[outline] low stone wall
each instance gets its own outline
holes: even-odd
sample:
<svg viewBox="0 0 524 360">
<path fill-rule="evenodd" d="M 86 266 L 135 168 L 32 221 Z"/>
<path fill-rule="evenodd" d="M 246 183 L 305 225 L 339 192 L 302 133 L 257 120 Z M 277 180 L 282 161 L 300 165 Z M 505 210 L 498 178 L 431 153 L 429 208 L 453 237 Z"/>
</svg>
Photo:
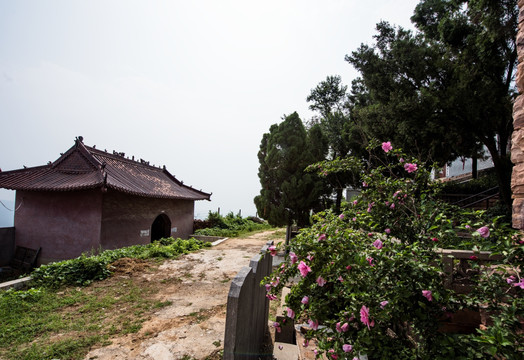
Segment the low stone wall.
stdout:
<svg viewBox="0 0 524 360">
<path fill-rule="evenodd" d="M 14 255 L 15 247 L 15 227 L 9 227 L 7 228 L 0 228 L 0 266 L 7 266 L 10 262 Z"/>
<path fill-rule="evenodd" d="M 261 254 L 257 255 L 252 258 L 248 267 L 242 268 L 232 282 L 228 296 L 223 360 L 257 359 L 265 356 L 261 352 L 264 341 L 265 334 L 268 328 L 269 301 L 266 296 L 265 288 L 260 285 L 261 280 L 272 272 L 272 257 L 267 255 L 262 257 L 261 255 L 266 253 L 267 248 L 274 243 L 270 240 L 261 250 Z"/>
<path fill-rule="evenodd" d="M 32 279 L 30 276 L 26 276 L 28 277 L 25 277 L 9 281 L 1 283 L 0 284 L 0 291 L 5 290 L 11 289 L 11 288 L 19 290 L 24 288 L 28 286 Z"/>
<path fill-rule="evenodd" d="M 220 240 L 227 239 L 227 238 L 222 237 L 218 236 L 214 236 L 198 235 L 192 234 L 188 236 L 190 237 L 188 238 L 194 238 L 194 239 L 206 242 L 210 242 L 213 243 Z"/>
</svg>

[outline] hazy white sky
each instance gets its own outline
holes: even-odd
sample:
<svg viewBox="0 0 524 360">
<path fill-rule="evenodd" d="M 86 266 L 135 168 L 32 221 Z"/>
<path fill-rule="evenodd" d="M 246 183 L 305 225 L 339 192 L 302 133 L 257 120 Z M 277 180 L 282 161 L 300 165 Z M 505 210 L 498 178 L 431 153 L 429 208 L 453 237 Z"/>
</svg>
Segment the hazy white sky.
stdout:
<svg viewBox="0 0 524 360">
<path fill-rule="evenodd" d="M 418 0 L 268 0 L 262 1 L 240 0 L 131 1 L 97 0 L 82 1 L 62 0 L 33 1 L 3 0 L 0 4 L 0 168 L 4 171 L 45 164 L 56 159 L 72 145 L 76 136 L 83 135 L 85 144 L 110 151 L 115 150 L 164 166 L 184 183 L 213 194 L 211 202 L 198 201 L 194 215 L 205 218 L 209 210 L 256 215 L 253 199 L 260 191 L 257 154 L 262 136 L 272 124 L 280 122 L 283 115 L 297 111 L 304 121 L 311 117 L 306 98 L 312 88 L 329 75 L 341 75 L 344 83 L 349 85 L 358 74 L 343 58 L 364 43 L 371 43 L 376 23 L 383 20 L 412 29 L 409 19 Z M 13 192 L 0 189 L 0 200 L 9 205 L 14 198 Z"/>
</svg>

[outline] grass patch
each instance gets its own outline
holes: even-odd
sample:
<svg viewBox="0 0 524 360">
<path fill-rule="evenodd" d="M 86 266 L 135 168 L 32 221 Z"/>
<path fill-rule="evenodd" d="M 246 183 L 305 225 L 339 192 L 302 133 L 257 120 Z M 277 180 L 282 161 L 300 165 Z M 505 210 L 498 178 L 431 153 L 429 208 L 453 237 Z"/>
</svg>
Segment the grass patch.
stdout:
<svg viewBox="0 0 524 360">
<path fill-rule="evenodd" d="M 224 310 L 225 306 L 226 305 L 218 305 L 208 309 L 202 309 L 202 308 L 197 312 L 193 312 L 188 315 L 193 318 L 194 323 L 200 324 L 201 323 L 207 320 L 213 316 L 218 312 Z"/>
<path fill-rule="evenodd" d="M 193 240 L 163 239 L 152 244 L 107 251 L 92 257 L 84 255 L 78 258 L 42 266 L 33 273 L 35 288 L 21 291 L 11 290 L 0 292 L 0 360 L 59 359 L 82 359 L 91 347 L 107 345 L 111 336 L 123 335 L 138 332 L 144 323 L 155 310 L 171 305 L 171 301 L 155 301 L 155 294 L 162 290 L 162 282 L 151 282 L 139 277 L 131 277 L 126 274 L 136 271 L 144 272 L 154 270 L 160 263 L 154 258 L 174 258 L 180 254 L 199 249 L 206 244 Z M 180 282 L 177 277 L 165 282 Z M 109 277 L 112 273 L 123 275 Z"/>
<path fill-rule="evenodd" d="M 25 291 L 6 291 L 0 295 L 0 317 L 2 321 L 2 330 L 0 334 L 0 358 L 12 360 L 17 359 L 81 359 L 93 345 L 102 345 L 107 342 L 110 336 L 137 333 L 141 328 L 143 322 L 153 310 L 170 305 L 170 301 L 154 301 L 151 297 L 161 289 L 157 286 L 148 284 L 142 281 L 127 280 L 111 281 L 111 285 L 100 283 L 80 289 L 70 287 L 57 291 L 44 288 Z"/>
<path fill-rule="evenodd" d="M 82 289 L 68 287 L 59 291 L 43 288 L 24 291 L 6 291 L 0 295 L 0 317 L 2 321 L 2 330 L 0 334 L 0 357 L 4 359 L 49 359 L 53 358 L 68 359 L 81 358 L 95 344 L 102 345 L 113 335 L 134 333 L 139 331 L 148 314 L 153 310 L 170 305 L 170 301 L 158 302 L 151 297 L 161 289 L 157 286 L 141 281 L 128 279 L 117 281 L 112 280 L 110 284 L 97 283 Z"/>
<path fill-rule="evenodd" d="M 269 236 L 268 235 L 268 240 L 274 240 L 272 241 L 278 240 L 285 241 L 286 235 L 286 229 L 284 228 L 280 228 L 276 230 Z"/>
</svg>

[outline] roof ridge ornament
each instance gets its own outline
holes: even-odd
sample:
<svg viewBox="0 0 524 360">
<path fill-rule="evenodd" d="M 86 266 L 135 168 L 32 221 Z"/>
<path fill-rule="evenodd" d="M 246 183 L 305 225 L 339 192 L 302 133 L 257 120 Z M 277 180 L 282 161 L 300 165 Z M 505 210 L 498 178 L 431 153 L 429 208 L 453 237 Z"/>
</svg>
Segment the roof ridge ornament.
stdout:
<svg viewBox="0 0 524 360">
<path fill-rule="evenodd" d="M 80 142 L 81 143 L 83 144 L 83 136 L 77 136 L 75 139 L 75 145 L 78 146 Z"/>
</svg>

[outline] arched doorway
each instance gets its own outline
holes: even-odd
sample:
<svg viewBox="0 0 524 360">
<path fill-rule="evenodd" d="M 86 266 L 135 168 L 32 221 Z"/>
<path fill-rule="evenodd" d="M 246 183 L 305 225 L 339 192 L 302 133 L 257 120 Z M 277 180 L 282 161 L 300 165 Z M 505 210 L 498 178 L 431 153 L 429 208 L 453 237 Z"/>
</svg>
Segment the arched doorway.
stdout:
<svg viewBox="0 0 524 360">
<path fill-rule="evenodd" d="M 166 238 L 171 236 L 171 222 L 168 216 L 164 214 L 159 214 L 155 219 L 151 227 L 151 241 L 158 240 L 162 238 Z"/>
</svg>

